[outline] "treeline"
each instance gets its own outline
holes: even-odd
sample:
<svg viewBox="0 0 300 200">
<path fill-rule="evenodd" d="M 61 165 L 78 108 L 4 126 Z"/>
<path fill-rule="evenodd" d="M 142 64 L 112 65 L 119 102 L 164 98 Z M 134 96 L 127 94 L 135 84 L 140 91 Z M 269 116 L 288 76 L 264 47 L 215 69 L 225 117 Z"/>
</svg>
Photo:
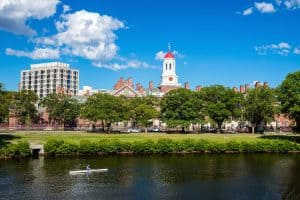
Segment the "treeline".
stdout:
<svg viewBox="0 0 300 200">
<path fill-rule="evenodd" d="M 260 126 L 262 126 L 274 119 L 275 114 L 280 113 L 284 113 L 295 121 L 295 130 L 300 131 L 300 71 L 286 75 L 285 79 L 278 87 L 274 89 L 264 86 L 247 90 L 245 94 L 233 91 L 233 89 L 219 85 L 205 87 L 200 91 L 193 91 L 181 88 L 182 89 L 173 90 L 166 94 L 163 98 L 159 99 L 153 96 L 131 98 L 127 98 L 123 96 L 119 97 L 101 93 L 90 96 L 85 103 L 80 104 L 73 98 L 63 94 L 52 94 L 38 101 L 38 105 L 46 108 L 51 123 L 61 124 L 65 126 L 75 126 L 78 117 L 87 119 L 93 123 L 95 128 L 95 123 L 102 123 L 103 131 L 111 132 L 112 128 L 112 124 L 118 122 L 130 122 L 133 127 L 138 127 L 147 131 L 147 127 L 151 126 L 153 119 L 158 119 L 167 123 L 168 127 L 180 127 L 184 133 L 191 124 L 203 124 L 209 121 L 215 123 L 219 132 L 220 132 L 223 123 L 230 120 L 236 120 L 242 122 L 247 122 L 251 127 L 253 132 Z M 0 122 L 6 122 L 10 113 L 17 117 L 20 123 L 29 125 L 38 119 L 36 106 L 38 98 L 32 91 L 10 92 L 5 91 L 2 84 L 0 86 Z"/>
</svg>

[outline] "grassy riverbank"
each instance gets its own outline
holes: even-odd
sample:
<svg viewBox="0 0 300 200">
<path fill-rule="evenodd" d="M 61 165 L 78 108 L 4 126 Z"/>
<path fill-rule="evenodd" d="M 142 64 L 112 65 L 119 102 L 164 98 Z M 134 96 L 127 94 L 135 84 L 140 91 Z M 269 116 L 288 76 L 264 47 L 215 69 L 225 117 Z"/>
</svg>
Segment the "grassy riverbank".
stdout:
<svg viewBox="0 0 300 200">
<path fill-rule="evenodd" d="M 91 133 L 81 132 L 43 132 L 33 131 L 25 132 L 15 132 L 17 133 L 0 134 L 0 154 L 22 156 L 28 155 L 26 148 L 26 141 L 32 144 L 44 144 L 46 152 L 54 154 L 90 154 L 94 155 L 99 154 L 133 153 L 172 153 L 211 152 L 215 153 L 230 152 L 295 152 L 300 151 L 300 136 L 291 134 L 282 135 L 270 134 L 265 135 L 255 134 L 172 134 L 158 133 L 110 134 Z"/>
<path fill-rule="evenodd" d="M 260 140 L 263 135 L 258 134 L 212 134 L 208 133 L 204 134 L 177 134 L 155 133 L 139 133 L 121 134 L 89 133 L 85 132 L 59 131 L 23 131 L 18 131 L 14 133 L 8 134 L 5 135 L 9 135 L 5 139 L 9 142 L 16 142 L 22 140 L 26 140 L 32 144 L 45 144 L 47 140 L 52 139 L 59 139 L 70 142 L 78 144 L 81 140 L 87 140 L 93 142 L 105 139 L 108 140 L 117 140 L 127 142 L 141 141 L 150 140 L 156 141 L 162 139 L 182 140 L 189 139 L 204 139 L 209 141 L 220 142 L 225 142 L 231 140 L 240 142 L 245 141 L 256 141 Z M 296 136 L 292 134 L 285 135 L 291 139 L 296 138 Z M 269 134 L 263 136 L 269 137 L 273 137 L 278 135 L 275 134 Z M 1 134 L 0 139 L 1 141 Z"/>
</svg>

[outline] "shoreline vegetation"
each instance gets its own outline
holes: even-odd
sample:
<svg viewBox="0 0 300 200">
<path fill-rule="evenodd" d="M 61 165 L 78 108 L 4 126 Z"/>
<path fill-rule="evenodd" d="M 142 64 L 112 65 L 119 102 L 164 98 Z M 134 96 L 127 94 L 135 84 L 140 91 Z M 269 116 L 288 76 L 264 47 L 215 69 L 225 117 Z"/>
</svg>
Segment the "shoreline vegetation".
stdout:
<svg viewBox="0 0 300 200">
<path fill-rule="evenodd" d="M 44 144 L 45 156 L 76 155 L 91 156 L 129 154 L 129 155 L 152 154 L 162 154 L 219 153 L 286 153 L 291 152 L 300 153 L 300 144 L 299 142 L 300 136 L 291 134 L 287 135 L 281 135 L 237 134 L 166 134 L 162 133 L 144 134 L 140 133 L 132 134 L 116 134 L 68 133 L 51 133 L 22 132 L 13 134 L 0 134 L 0 158 L 19 158 L 31 156 L 30 144 Z"/>
</svg>

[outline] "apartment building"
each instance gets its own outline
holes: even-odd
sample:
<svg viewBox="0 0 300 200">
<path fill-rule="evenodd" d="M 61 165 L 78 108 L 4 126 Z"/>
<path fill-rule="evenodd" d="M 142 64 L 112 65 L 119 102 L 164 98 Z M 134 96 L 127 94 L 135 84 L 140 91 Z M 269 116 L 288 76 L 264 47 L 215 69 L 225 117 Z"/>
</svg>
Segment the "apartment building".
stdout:
<svg viewBox="0 0 300 200">
<path fill-rule="evenodd" d="M 19 90 L 31 90 L 35 92 L 38 96 L 38 97 L 42 98 L 52 93 L 65 93 L 75 97 L 78 93 L 79 81 L 79 71 L 75 69 L 70 68 L 69 64 L 65 63 L 57 62 L 52 62 L 48 63 L 32 64 L 30 70 L 21 70 L 20 83 Z"/>
</svg>

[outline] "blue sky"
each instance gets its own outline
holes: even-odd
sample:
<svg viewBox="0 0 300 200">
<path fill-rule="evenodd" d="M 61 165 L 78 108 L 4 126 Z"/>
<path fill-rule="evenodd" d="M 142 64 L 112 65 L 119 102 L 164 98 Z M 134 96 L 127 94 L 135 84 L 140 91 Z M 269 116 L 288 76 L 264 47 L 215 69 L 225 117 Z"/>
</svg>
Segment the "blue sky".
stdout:
<svg viewBox="0 0 300 200">
<path fill-rule="evenodd" d="M 111 89 L 119 77 L 132 77 L 135 83 L 139 82 L 146 86 L 151 79 L 157 86 L 160 82 L 161 64 L 159 52 L 166 52 L 168 43 L 172 43 L 172 50 L 176 52 L 177 74 L 181 83 L 188 81 L 193 88 L 197 85 L 206 86 L 216 84 L 221 84 L 231 87 L 253 82 L 258 80 L 262 82 L 267 81 L 273 87 L 278 85 L 288 73 L 300 70 L 300 0 L 281 0 L 255 1 L 245 0 L 241 1 L 207 0 L 198 1 L 190 0 L 142 0 L 138 1 L 110 0 L 91 0 L 87 1 L 57 0 L 42 1 L 38 5 L 35 0 L 0 0 L 0 82 L 4 83 L 6 88 L 10 90 L 17 90 L 21 69 L 30 69 L 30 64 L 55 61 L 66 62 L 80 70 L 80 88 L 84 85 L 89 85 L 95 88 L 104 88 Z"/>
</svg>

